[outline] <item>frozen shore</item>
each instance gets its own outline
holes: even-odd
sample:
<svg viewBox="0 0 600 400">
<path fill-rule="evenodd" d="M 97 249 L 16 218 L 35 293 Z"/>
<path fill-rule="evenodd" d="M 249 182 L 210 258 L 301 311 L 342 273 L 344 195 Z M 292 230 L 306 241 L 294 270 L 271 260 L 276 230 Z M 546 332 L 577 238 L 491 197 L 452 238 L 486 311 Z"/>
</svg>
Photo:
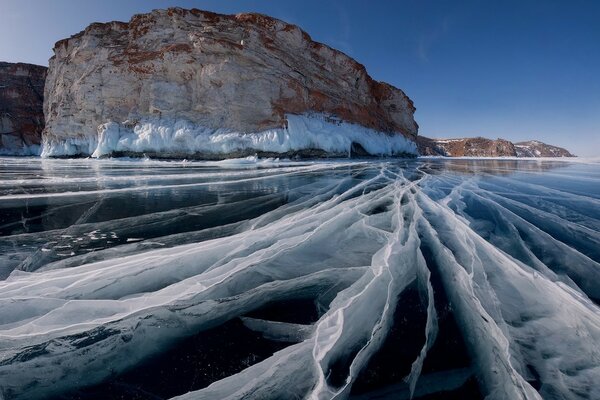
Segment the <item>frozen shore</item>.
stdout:
<svg viewBox="0 0 600 400">
<path fill-rule="evenodd" d="M 291 156 L 348 156 L 352 154 L 378 156 L 417 155 L 417 144 L 401 135 L 392 135 L 332 118 L 321 114 L 306 114 L 302 115 L 286 115 L 287 127 L 252 133 L 244 133 L 221 129 L 214 130 L 183 120 L 147 118 L 135 123 L 122 123 L 110 122 L 100 125 L 97 137 L 71 137 L 60 140 L 50 137 L 44 139 L 41 157 L 87 156 L 98 157 L 114 155 L 135 155 L 150 154 L 166 158 L 193 156 L 206 159 L 218 159 L 245 156 L 257 153 L 272 156 L 280 155 Z"/>
</svg>

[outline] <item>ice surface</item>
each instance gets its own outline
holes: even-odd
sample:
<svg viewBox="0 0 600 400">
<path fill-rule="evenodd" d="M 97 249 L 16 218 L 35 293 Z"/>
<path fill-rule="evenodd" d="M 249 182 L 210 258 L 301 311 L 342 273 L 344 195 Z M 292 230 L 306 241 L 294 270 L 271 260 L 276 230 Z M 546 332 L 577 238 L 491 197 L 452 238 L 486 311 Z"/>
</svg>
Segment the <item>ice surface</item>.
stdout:
<svg viewBox="0 0 600 400">
<path fill-rule="evenodd" d="M 352 144 L 357 142 L 371 155 L 387 156 L 404 153 L 417 154 L 416 144 L 402 135 L 390 135 L 358 125 L 337 120 L 318 114 L 294 115 L 286 115 L 287 127 L 252 133 L 234 132 L 222 129 L 211 129 L 193 124 L 184 120 L 172 120 L 153 118 L 142 119 L 132 128 L 111 121 L 99 126 L 97 137 L 54 139 L 46 139 L 43 144 L 42 157 L 83 154 L 98 157 L 109 155 L 115 152 L 152 153 L 179 155 L 208 154 L 230 154 L 247 151 L 274 153 L 286 153 L 309 149 L 319 149 L 331 154 L 350 155 Z"/>
<path fill-rule="evenodd" d="M 188 399 L 295 398 L 328 399 L 386 397 L 413 398 L 450 391 L 458 398 L 519 399 L 600 399 L 600 228 L 600 165 L 591 163 L 455 160 L 296 162 L 250 158 L 221 162 L 166 162 L 146 160 L 80 160 L 0 159 L 4 173 L 0 179 L 0 263 L 0 392 L 5 399 L 29 399 L 84 395 L 90 386 L 119 382 L 126 398 L 150 392 L 144 382 L 127 384 L 138 369 L 148 373 L 153 357 L 171 352 L 186 338 L 204 335 L 235 321 L 259 342 L 278 343 L 276 351 L 242 360 L 236 369 L 199 386 L 182 383 L 170 392 L 151 393 L 154 397 Z M 443 318 L 455 320 L 468 365 L 448 365 L 457 354 L 444 353 Z M 224 348 L 220 357 L 196 361 L 217 371 L 225 370 L 234 356 Z M 396 374 L 381 383 L 371 360 L 378 358 Z M 386 359 L 386 346 L 395 346 L 398 359 Z M 414 290 L 418 308 L 401 298 Z M 243 339 L 224 329 L 218 332 L 234 341 Z M 388 342 L 402 331 L 406 342 Z"/>
</svg>

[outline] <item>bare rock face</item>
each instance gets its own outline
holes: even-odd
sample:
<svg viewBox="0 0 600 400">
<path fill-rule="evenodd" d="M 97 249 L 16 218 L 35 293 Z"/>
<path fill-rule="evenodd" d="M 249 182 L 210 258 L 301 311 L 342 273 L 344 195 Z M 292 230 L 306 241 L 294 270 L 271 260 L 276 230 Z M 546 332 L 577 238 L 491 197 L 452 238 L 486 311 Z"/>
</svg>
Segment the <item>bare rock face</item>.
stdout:
<svg viewBox="0 0 600 400">
<path fill-rule="evenodd" d="M 400 136 L 411 142 L 415 142 L 418 127 L 413 118 L 415 109 L 411 100 L 399 89 L 371 78 L 363 66 L 343 53 L 311 40 L 309 35 L 296 26 L 259 14 L 222 15 L 198 10 L 170 9 L 133 16 L 129 22 L 96 23 L 70 38 L 57 42 L 51 59 L 45 93 L 46 128 L 43 136 L 48 156 L 70 153 L 92 154 L 98 146 L 110 150 L 152 151 L 158 136 L 158 126 L 172 126 L 182 121 L 216 132 L 233 132 L 240 135 L 288 128 L 288 115 L 316 115 L 318 120 L 335 125 L 352 124 L 389 136 Z M 149 129 L 150 137 L 142 147 L 137 138 Z M 117 123 L 110 128 L 107 132 L 106 123 Z M 200 137 L 192 135 L 192 142 Z"/>
<path fill-rule="evenodd" d="M 518 157 L 577 157 L 571 153 L 567 150 L 563 148 L 547 144 L 536 140 L 531 140 L 533 141 L 528 141 L 515 143 L 515 147 Z"/>
<path fill-rule="evenodd" d="M 43 102 L 43 92 L 47 68 L 42 66 L 20 63 L 12 63 L 0 62 L 0 154 L 9 155 L 32 155 L 39 154 L 39 146 L 41 142 L 41 135 L 44 127 Z"/>
<path fill-rule="evenodd" d="M 419 155 L 426 155 L 456 157 L 513 157 L 517 156 L 515 146 L 509 141 L 502 139 L 498 139 L 494 140 L 480 137 L 474 138 L 446 139 L 432 139 L 421 136 L 418 139 Z"/>
</svg>

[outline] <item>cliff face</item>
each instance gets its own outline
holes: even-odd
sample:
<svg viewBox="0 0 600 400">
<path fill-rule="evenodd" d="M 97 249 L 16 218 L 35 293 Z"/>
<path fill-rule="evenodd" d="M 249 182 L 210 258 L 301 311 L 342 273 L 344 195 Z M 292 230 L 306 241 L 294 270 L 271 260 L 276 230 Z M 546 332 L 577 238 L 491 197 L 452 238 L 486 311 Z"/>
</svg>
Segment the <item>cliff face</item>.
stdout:
<svg viewBox="0 0 600 400">
<path fill-rule="evenodd" d="M 50 64 L 45 94 L 44 110 L 46 117 L 45 142 L 47 155 L 90 154 L 102 147 L 104 153 L 113 151 L 171 151 L 167 142 L 176 139 L 161 131 L 161 127 L 171 131 L 171 136 L 183 136 L 186 147 L 182 151 L 224 152 L 237 149 L 239 140 L 232 147 L 204 148 L 198 141 L 211 139 L 211 133 L 234 132 L 238 140 L 246 139 L 245 134 L 274 130 L 280 136 L 294 136 L 289 130 L 289 115 L 302 115 L 330 128 L 346 123 L 399 138 L 413 150 L 418 127 L 413 118 L 415 109 L 411 100 L 400 90 L 388 84 L 373 80 L 362 65 L 339 51 L 311 40 L 310 36 L 296 26 L 260 14 L 221 15 L 203 11 L 172 8 L 134 16 L 129 22 L 95 23 L 76 35 L 56 43 Z M 326 151 L 343 147 L 322 146 L 318 143 L 308 144 Z M 187 124 L 183 131 L 175 128 L 175 124 Z M 295 150 L 293 145 L 281 149 Z M 365 149 L 370 145 L 358 142 Z"/>
<path fill-rule="evenodd" d="M 515 143 L 516 152 L 518 157 L 576 157 L 567 150 L 563 148 L 547 144 L 536 140 L 531 140 L 533 141 L 528 141 Z"/>
<path fill-rule="evenodd" d="M 433 139 L 422 136 L 418 136 L 417 141 L 419 154 L 423 156 L 468 157 L 576 157 L 565 149 L 543 143 L 539 141 L 532 141 L 515 143 L 502 139 L 493 140 L 479 137 L 475 138 L 443 139 Z"/>
<path fill-rule="evenodd" d="M 21 155 L 39 154 L 39 146 L 41 142 L 41 134 L 44 127 L 43 104 L 43 92 L 47 68 L 42 66 L 20 63 L 12 63 L 0 62 L 0 154 Z"/>
</svg>

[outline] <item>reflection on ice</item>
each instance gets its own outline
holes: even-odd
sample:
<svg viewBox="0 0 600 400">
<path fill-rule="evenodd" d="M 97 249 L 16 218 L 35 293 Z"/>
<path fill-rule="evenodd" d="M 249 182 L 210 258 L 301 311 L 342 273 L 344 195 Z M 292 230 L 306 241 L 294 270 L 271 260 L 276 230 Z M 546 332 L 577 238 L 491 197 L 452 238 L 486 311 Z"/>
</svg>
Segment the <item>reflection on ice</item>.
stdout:
<svg viewBox="0 0 600 400">
<path fill-rule="evenodd" d="M 66 398 L 177 398 L 188 399 L 239 398 L 417 398 L 444 393 L 460 398 L 520 399 L 557 398 L 597 398 L 600 394 L 600 214 L 600 165 L 506 160 L 408 160 L 295 162 L 252 158 L 223 162 L 176 162 L 117 160 L 48 160 L 0 159 L 0 373 L 0 399 Z"/>
</svg>

